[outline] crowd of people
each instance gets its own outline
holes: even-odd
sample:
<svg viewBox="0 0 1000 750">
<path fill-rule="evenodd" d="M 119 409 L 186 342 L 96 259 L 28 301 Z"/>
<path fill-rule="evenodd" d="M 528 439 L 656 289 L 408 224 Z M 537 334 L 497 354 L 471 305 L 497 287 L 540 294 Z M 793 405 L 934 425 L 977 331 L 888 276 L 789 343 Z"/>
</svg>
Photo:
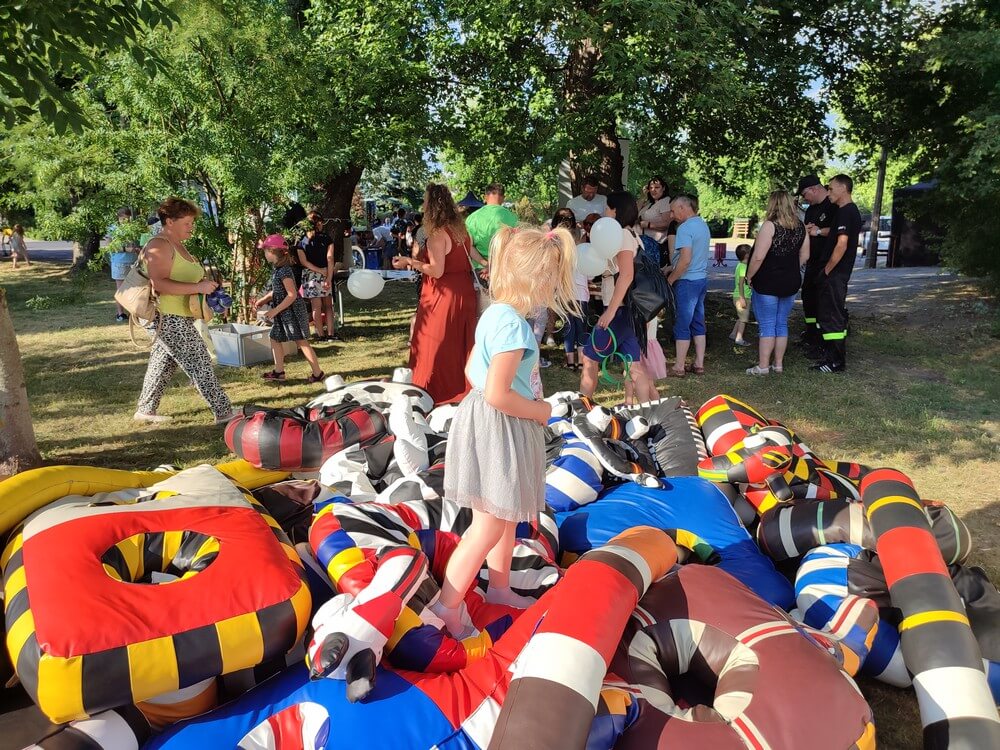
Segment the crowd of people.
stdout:
<svg viewBox="0 0 1000 750">
<path fill-rule="evenodd" d="M 580 192 L 536 231 L 560 253 L 566 237 L 576 246 L 589 242 L 593 226 L 607 216 L 621 226 L 621 245 L 600 274 L 590 277 L 574 267 L 562 304 L 528 306 L 508 280 L 497 278 L 494 260 L 498 249 L 529 230 L 506 206 L 503 185 L 488 185 L 483 207 L 465 215 L 445 185 L 429 184 L 420 214 L 398 210 L 374 230 L 386 267 L 414 271 L 420 289 L 409 341 L 409 364 L 415 384 L 427 390 L 437 403 L 460 402 L 474 385 L 469 362 L 477 343 L 477 322 L 503 288 L 531 330 L 535 355 L 529 372 L 513 367 L 535 398 L 542 397 L 540 370 L 550 364 L 542 355 L 543 342 L 552 345 L 553 322 L 561 317 L 565 367 L 579 374 L 579 391 L 592 396 L 602 378 L 621 383 L 627 403 L 658 399 L 658 380 L 703 375 L 707 342 L 705 313 L 711 234 L 693 195 L 672 195 L 664 178 L 657 176 L 647 181 L 640 200 L 625 190 L 602 194 L 596 179 L 584 178 Z M 807 205 L 803 213 L 793 194 L 779 189 L 771 194 L 755 241 L 736 247 L 737 263 L 732 298 L 737 317 L 729 337 L 736 346 L 745 346 L 752 313 L 758 327 L 758 362 L 745 371 L 755 376 L 783 373 L 791 310 L 801 289 L 805 327 L 801 342 L 820 373 L 838 373 L 846 370 L 847 288 L 857 251 L 862 218 L 851 196 L 853 184 L 847 175 L 837 175 L 826 185 L 813 174 L 800 179 L 797 194 Z M 205 267 L 186 249 L 200 208 L 188 201 L 171 197 L 158 208 L 159 232 L 143 244 L 142 261 L 158 298 L 156 319 L 146 322 L 154 343 L 134 419 L 147 422 L 167 421 L 156 410 L 167 385 L 178 366 L 187 374 L 221 424 L 234 412 L 215 374 L 205 342 L 195 326 L 192 298 L 215 292 L 219 281 L 206 278 Z M 335 272 L 345 266 L 344 230 L 337 226 L 335 238 L 317 212 L 303 213 L 301 241 L 296 246 L 277 233 L 266 238 L 258 248 L 273 268 L 272 277 L 256 300 L 263 321 L 270 324 L 274 367 L 262 377 L 271 382 L 284 382 L 284 343 L 294 342 L 311 367 L 310 383 L 326 378 L 312 343 L 338 338 L 333 300 Z M 660 348 L 657 318 L 637 327 L 628 302 L 640 253 L 653 261 L 672 291 L 672 364 Z M 139 247 L 123 247 L 112 258 L 112 276 L 119 287 L 139 255 Z M 542 286 L 560 279 L 536 279 Z M 620 367 L 620 381 L 608 373 Z M 122 211 L 119 222 L 132 219 Z"/>
<path fill-rule="evenodd" d="M 547 230 L 565 229 L 577 244 L 588 243 L 591 226 L 603 216 L 615 218 L 624 230 L 622 245 L 599 277 L 587 278 L 577 270 L 574 280 L 574 300 L 581 313 L 567 316 L 562 329 L 566 368 L 580 372 L 580 392 L 591 395 L 596 388 L 609 340 L 625 364 L 623 382 L 627 402 L 657 398 L 657 380 L 704 374 L 707 340 L 705 313 L 711 234 L 693 195 L 671 195 L 666 181 L 657 176 L 648 181 L 640 201 L 627 192 L 600 193 L 597 179 L 584 178 L 580 191 L 543 226 Z M 782 373 L 788 342 L 788 323 L 796 296 L 802 292 L 805 328 L 801 343 L 819 373 L 838 373 L 846 371 L 847 287 L 857 251 L 862 218 L 851 196 L 853 185 L 848 175 L 836 175 L 827 186 L 813 174 L 801 179 L 796 196 L 781 189 L 770 194 L 764 218 L 753 244 L 739 244 L 733 298 L 737 318 L 730 336 L 736 346 L 750 346 L 746 337 L 752 314 L 758 327 L 758 362 L 745 372 L 756 376 Z M 434 275 L 444 268 L 453 279 L 447 294 L 430 284 L 421 294 L 410 358 L 417 383 L 430 389 L 435 398 L 450 398 L 461 377 L 448 378 L 441 368 L 459 372 L 470 353 L 469 319 L 474 316 L 477 285 L 489 283 L 491 242 L 505 226 L 518 226 L 517 217 L 503 206 L 503 186 L 491 184 L 486 191 L 486 205 L 469 216 L 462 229 L 457 208 L 447 234 L 445 260 L 420 261 L 421 247 L 415 247 L 412 258 L 402 257 L 394 265 Z M 673 362 L 669 366 L 658 341 L 657 320 L 649 321 L 645 331 L 637 331 L 625 303 L 633 278 L 633 263 L 640 251 L 654 257 L 673 293 Z M 539 348 L 550 330 L 553 316 L 542 307 L 527 314 Z M 452 245 L 463 249 L 457 257 L 447 260 Z M 448 381 L 447 395 L 436 384 Z M 428 340 L 425 327 L 438 333 Z M 549 365 L 540 355 L 538 368 Z M 425 227 L 429 236 L 439 229 Z M 804 213 L 795 196 L 806 204 Z"/>
</svg>

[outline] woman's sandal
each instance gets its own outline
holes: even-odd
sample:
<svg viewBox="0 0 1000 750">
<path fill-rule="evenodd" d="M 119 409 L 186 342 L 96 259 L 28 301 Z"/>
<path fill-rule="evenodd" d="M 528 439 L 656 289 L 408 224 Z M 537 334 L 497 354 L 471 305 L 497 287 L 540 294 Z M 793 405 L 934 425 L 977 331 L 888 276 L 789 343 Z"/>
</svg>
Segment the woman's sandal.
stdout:
<svg viewBox="0 0 1000 750">
<path fill-rule="evenodd" d="M 285 372 L 283 371 L 279 372 L 275 370 L 262 374 L 262 379 L 269 381 L 281 382 L 285 381 Z"/>
<path fill-rule="evenodd" d="M 697 367 L 692 364 L 685 364 L 685 372 L 690 373 L 696 375 L 704 375 L 705 371 L 704 367 Z"/>
<path fill-rule="evenodd" d="M 322 382 L 326 377 L 325 373 L 321 371 L 321 373 L 317 375 L 310 375 L 307 379 L 307 383 L 312 384 Z"/>
<path fill-rule="evenodd" d="M 761 368 L 757 365 L 746 369 L 746 374 L 751 375 L 759 376 L 764 375 L 768 375 L 771 369 L 767 368 Z"/>
<path fill-rule="evenodd" d="M 667 368 L 666 375 L 667 378 L 675 378 L 682 379 L 686 377 L 686 372 L 684 371 L 677 370 L 671 367 Z"/>
</svg>

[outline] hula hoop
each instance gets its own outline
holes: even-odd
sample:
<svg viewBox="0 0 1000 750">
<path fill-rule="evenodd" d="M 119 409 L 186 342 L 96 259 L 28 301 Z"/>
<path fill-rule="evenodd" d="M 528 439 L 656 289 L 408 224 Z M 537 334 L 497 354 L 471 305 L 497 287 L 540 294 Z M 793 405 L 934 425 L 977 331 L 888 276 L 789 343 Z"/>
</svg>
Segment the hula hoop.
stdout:
<svg viewBox="0 0 1000 750">
<path fill-rule="evenodd" d="M 633 361 L 630 355 L 619 353 L 616 335 L 610 327 L 605 329 L 609 336 L 609 349 L 603 350 L 597 346 L 595 335 L 598 329 L 595 325 L 590 334 L 591 347 L 600 359 L 599 379 L 609 385 L 616 387 L 622 387 L 630 374 L 630 367 Z M 617 357 L 623 365 L 623 378 L 619 379 L 608 373 L 608 363 Z"/>
<path fill-rule="evenodd" d="M 591 329 L 590 338 L 592 347 L 596 353 L 603 357 L 609 357 L 617 352 L 617 338 L 612 328 L 603 329 L 609 334 L 609 342 L 610 346 L 608 350 L 609 354 L 604 354 L 602 350 L 596 345 L 595 335 L 599 327 L 595 326 Z"/>
</svg>

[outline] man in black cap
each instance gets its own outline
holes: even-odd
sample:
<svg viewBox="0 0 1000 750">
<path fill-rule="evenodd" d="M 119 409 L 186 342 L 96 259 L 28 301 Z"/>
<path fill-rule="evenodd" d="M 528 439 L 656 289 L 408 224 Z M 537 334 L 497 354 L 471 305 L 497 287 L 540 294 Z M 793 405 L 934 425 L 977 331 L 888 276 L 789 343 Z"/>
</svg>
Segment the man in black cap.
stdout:
<svg viewBox="0 0 1000 750">
<path fill-rule="evenodd" d="M 810 238 L 810 256 L 806 266 L 802 284 L 802 299 L 805 327 L 801 341 L 818 357 L 823 353 L 822 341 L 817 322 L 817 283 L 820 273 L 829 257 L 826 251 L 827 238 L 836 213 L 836 208 L 830 199 L 828 191 L 816 175 L 808 175 L 799 180 L 797 193 L 809 204 L 804 217 L 805 228 Z"/>
<path fill-rule="evenodd" d="M 846 302 L 848 286 L 855 262 L 862 222 L 859 210 L 852 197 L 853 181 L 848 175 L 839 174 L 830 180 L 829 197 L 837 208 L 835 220 L 826 243 L 825 255 L 826 259 L 818 277 L 816 286 L 817 296 L 817 319 L 825 350 L 825 359 L 811 368 L 824 373 L 840 373 L 846 370 L 846 340 L 848 324 Z"/>
</svg>

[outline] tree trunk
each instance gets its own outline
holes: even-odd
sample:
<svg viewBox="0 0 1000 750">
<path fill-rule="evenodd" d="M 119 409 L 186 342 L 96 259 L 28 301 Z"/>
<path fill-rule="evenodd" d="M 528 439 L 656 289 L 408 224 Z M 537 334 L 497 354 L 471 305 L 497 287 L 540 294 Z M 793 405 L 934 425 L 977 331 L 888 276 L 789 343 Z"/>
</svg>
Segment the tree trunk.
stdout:
<svg viewBox="0 0 1000 750">
<path fill-rule="evenodd" d="M 100 243 L 102 236 L 97 233 L 93 233 L 84 243 L 76 242 L 73 243 L 73 258 L 71 270 L 74 273 L 85 270 L 92 259 L 96 256 L 100 249 Z"/>
<path fill-rule="evenodd" d="M 11 475 L 42 464 L 35 440 L 23 368 L 12 321 L 7 304 L 5 290 L 0 286 L 0 475 Z"/>
<path fill-rule="evenodd" d="M 318 207 L 319 213 L 327 220 L 338 220 L 350 223 L 351 208 L 355 190 L 364 171 L 364 166 L 351 164 L 345 170 L 326 179 L 319 187 L 324 194 Z"/>
<path fill-rule="evenodd" d="M 878 242 L 878 233 L 882 208 L 884 187 L 888 153 L 888 149 L 884 144 L 881 148 L 878 168 L 876 190 L 873 203 L 872 216 L 865 267 L 870 268 L 877 268 Z"/>
<path fill-rule="evenodd" d="M 618 139 L 616 122 L 612 119 L 599 129 L 593 141 L 579 149 L 571 149 L 569 155 L 571 185 L 574 195 L 580 194 L 583 179 L 590 175 L 598 178 L 601 192 L 605 194 L 623 189 L 622 181 L 623 161 L 621 147 Z M 597 82 L 595 76 L 602 59 L 601 50 L 593 40 L 583 39 L 572 49 L 567 63 L 563 94 L 567 112 L 574 119 L 581 117 L 594 101 L 607 95 L 606 86 Z M 581 167 L 584 161 L 597 163 L 594 168 L 588 169 Z M 596 155 L 596 159 L 586 157 Z"/>
</svg>

